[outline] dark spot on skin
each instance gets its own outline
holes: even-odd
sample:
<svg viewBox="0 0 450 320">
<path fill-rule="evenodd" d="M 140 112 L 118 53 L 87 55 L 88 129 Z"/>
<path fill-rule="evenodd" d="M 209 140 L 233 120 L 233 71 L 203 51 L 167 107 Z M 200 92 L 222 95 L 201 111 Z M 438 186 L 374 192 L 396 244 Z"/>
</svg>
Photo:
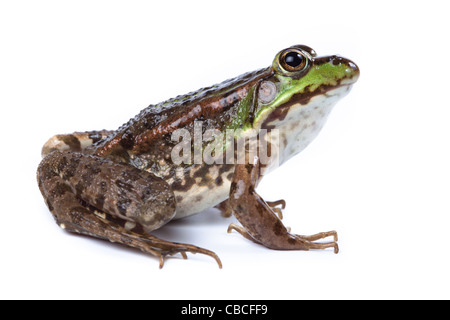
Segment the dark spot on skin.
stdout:
<svg viewBox="0 0 450 320">
<path fill-rule="evenodd" d="M 114 216 L 105 212 L 101 212 L 104 214 L 106 220 L 118 225 L 122 227 L 125 227 L 125 224 L 127 220 L 125 220 L 116 216 Z"/>
<path fill-rule="evenodd" d="M 117 202 L 117 208 L 120 214 L 125 215 L 126 215 L 127 208 L 130 206 L 131 202 L 131 200 L 129 199 L 123 199 Z"/>
<path fill-rule="evenodd" d="M 79 196 L 83 193 L 86 188 L 86 185 L 82 182 L 84 181 L 82 181 L 78 182 L 75 186 L 76 194 Z"/>
<path fill-rule="evenodd" d="M 202 178 L 206 176 L 208 174 L 209 170 L 209 166 L 206 165 L 202 165 L 194 174 L 194 178 L 198 177 Z"/>
<path fill-rule="evenodd" d="M 230 194 L 231 194 L 235 193 L 236 189 L 236 184 L 237 186 L 236 182 L 233 181 L 231 184 L 230 189 Z"/>
<path fill-rule="evenodd" d="M 172 190 L 181 191 L 186 191 L 190 190 L 192 186 L 196 184 L 196 180 L 188 176 L 186 176 L 182 179 L 176 180 L 172 185 Z"/>
<path fill-rule="evenodd" d="M 74 176 L 78 168 L 80 162 L 80 158 L 78 157 L 71 157 L 64 169 L 63 175 L 63 179 L 66 180 L 68 180 Z"/>
<path fill-rule="evenodd" d="M 234 165 L 232 164 L 226 164 L 222 165 L 219 169 L 219 175 L 221 175 L 227 172 L 232 170 L 233 168 L 234 170 Z"/>
<path fill-rule="evenodd" d="M 73 135 L 69 134 L 67 135 L 57 135 L 56 138 L 64 142 L 70 149 L 70 151 L 76 152 L 80 152 L 81 150 L 81 144 L 78 138 L 77 138 Z"/>
<path fill-rule="evenodd" d="M 206 165 L 201 165 L 198 170 L 194 173 L 194 179 L 197 178 L 201 178 L 199 182 L 197 182 L 197 185 L 200 186 L 208 186 L 209 190 L 210 189 L 214 188 L 212 179 L 209 173 L 210 166 Z"/>
<path fill-rule="evenodd" d="M 64 156 L 60 158 L 57 165 L 57 170 L 58 172 L 62 172 L 67 165 L 68 165 L 68 161 L 66 157 Z"/>
<path fill-rule="evenodd" d="M 134 137 L 130 130 L 131 129 L 127 129 L 123 134 L 120 141 L 120 145 L 126 150 L 129 150 L 133 148 L 134 144 Z"/>
<path fill-rule="evenodd" d="M 98 209 L 102 209 L 104 204 L 105 199 L 105 195 L 103 194 L 99 194 L 95 200 L 95 205 Z"/>
<path fill-rule="evenodd" d="M 59 197 L 63 195 L 67 192 L 72 192 L 71 188 L 67 185 L 64 183 L 60 183 L 60 182 L 56 184 L 54 189 L 51 192 L 54 197 Z"/>
<path fill-rule="evenodd" d="M 282 223 L 278 220 L 277 220 L 273 227 L 273 231 L 276 236 L 280 236 L 284 234 L 284 232 L 283 232 L 285 229 Z"/>
<path fill-rule="evenodd" d="M 198 203 L 199 202 L 202 201 L 203 197 L 201 195 L 197 195 L 195 199 Z"/>
<path fill-rule="evenodd" d="M 218 176 L 215 180 L 216 187 L 217 186 L 221 186 L 223 184 L 223 180 L 221 176 Z"/>
<path fill-rule="evenodd" d="M 227 180 L 231 181 L 233 179 L 234 173 L 230 173 L 226 176 Z"/>
<path fill-rule="evenodd" d="M 177 202 L 181 202 L 183 199 L 183 197 L 181 196 L 177 196 L 176 199 Z"/>
<path fill-rule="evenodd" d="M 74 176 L 76 171 L 76 168 L 72 167 L 68 167 L 70 168 L 67 168 L 67 170 L 65 170 L 62 177 L 64 180 L 68 180 Z"/>
<path fill-rule="evenodd" d="M 255 210 L 263 219 L 266 211 L 267 211 L 267 207 L 265 202 L 264 201 L 264 200 L 257 198 L 257 200 L 255 204 Z M 254 188 L 252 187 L 251 187 L 252 189 Z"/>
<path fill-rule="evenodd" d="M 146 232 L 143 227 L 144 226 L 139 225 L 141 224 L 135 224 L 137 225 L 130 230 L 131 231 L 135 233 L 142 234 L 146 233 Z M 124 221 L 123 219 L 122 221 Z"/>
</svg>

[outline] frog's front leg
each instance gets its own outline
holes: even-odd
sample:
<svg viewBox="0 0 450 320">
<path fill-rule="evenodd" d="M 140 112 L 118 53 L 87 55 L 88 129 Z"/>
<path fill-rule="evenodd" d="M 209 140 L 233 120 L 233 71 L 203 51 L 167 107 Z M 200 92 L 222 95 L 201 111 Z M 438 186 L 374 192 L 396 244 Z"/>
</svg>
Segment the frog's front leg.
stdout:
<svg viewBox="0 0 450 320">
<path fill-rule="evenodd" d="M 146 253 L 159 257 L 161 268 L 166 256 L 180 253 L 186 259 L 186 252 L 206 254 L 214 258 L 221 267 L 221 262 L 214 252 L 188 244 L 176 243 L 159 239 L 146 233 L 160 227 L 169 221 L 175 214 L 175 197 L 169 185 L 163 180 L 151 174 L 128 165 L 109 161 L 102 158 L 75 153 L 55 151 L 42 160 L 39 166 L 37 175 L 39 186 L 49 208 L 59 225 L 68 231 L 84 234 L 118 243 L 139 249 Z"/>
<path fill-rule="evenodd" d="M 272 249 L 287 250 L 298 250 L 323 249 L 333 247 L 335 252 L 338 253 L 337 235 L 336 231 L 324 232 L 308 236 L 291 234 L 278 217 L 273 210 L 255 191 L 255 187 L 260 177 L 258 158 L 256 156 L 254 164 L 240 164 L 236 166 L 233 180 L 231 185 L 229 201 L 234 214 L 243 227 L 231 224 L 229 230 L 233 229 L 241 233 L 245 237 Z M 320 243 L 312 242 L 329 236 L 334 236 L 335 242 Z"/>
<path fill-rule="evenodd" d="M 284 210 L 286 206 L 286 204 L 285 200 L 281 199 L 280 200 L 274 201 L 266 201 L 267 205 L 271 207 L 273 211 L 277 213 L 277 214 L 280 219 L 284 219 L 283 218 L 282 210 Z M 228 199 L 227 199 L 215 206 L 216 209 L 220 210 L 221 213 L 223 217 L 228 218 L 232 216 L 233 215 L 233 211 Z M 281 208 L 277 207 L 281 205 Z"/>
</svg>

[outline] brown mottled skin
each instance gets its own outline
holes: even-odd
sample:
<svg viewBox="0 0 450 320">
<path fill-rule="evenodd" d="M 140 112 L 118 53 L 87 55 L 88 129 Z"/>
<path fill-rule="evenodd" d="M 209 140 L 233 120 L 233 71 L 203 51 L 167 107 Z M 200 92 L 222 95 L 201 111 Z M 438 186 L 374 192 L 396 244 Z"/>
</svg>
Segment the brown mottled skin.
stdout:
<svg viewBox="0 0 450 320">
<path fill-rule="evenodd" d="M 170 138 L 175 130 L 183 128 L 193 135 L 196 129 L 193 122 L 202 121 L 201 130 L 217 129 L 222 131 L 232 125 L 234 129 L 252 125 L 256 112 L 275 97 L 280 85 L 274 66 L 245 74 L 214 86 L 171 99 L 156 105 L 151 105 L 115 131 L 93 131 L 54 136 L 44 146 L 42 151 L 43 159 L 37 170 L 37 178 L 40 190 L 50 211 L 59 225 L 68 231 L 96 237 L 139 249 L 144 252 L 159 257 L 162 268 L 165 256 L 179 253 L 186 259 L 186 252 L 206 254 L 215 259 L 221 268 L 221 261 L 214 252 L 192 245 L 161 240 L 148 233 L 159 228 L 175 217 L 182 204 L 189 209 L 190 202 L 199 203 L 212 196 L 215 190 L 225 191 L 225 197 L 214 199 L 212 206 L 216 206 L 227 216 L 234 214 L 243 227 L 231 224 L 229 230 L 237 230 L 245 237 L 270 248 L 296 250 L 322 249 L 332 247 L 338 253 L 337 235 L 334 231 L 305 236 L 291 234 L 281 221 L 284 201 L 266 202 L 256 193 L 255 188 L 261 177 L 260 171 L 263 166 L 257 156 L 246 164 L 174 164 L 171 159 L 171 151 L 178 143 Z M 287 102 L 276 109 L 265 120 L 263 127 L 270 129 L 274 120 L 284 120 L 292 105 L 307 104 L 314 95 L 322 95 L 340 85 L 340 78 L 337 86 L 320 85 L 314 90 L 296 94 Z M 309 59 L 308 68 L 325 63 L 342 64 L 354 69 L 354 74 L 360 73 L 351 61 L 338 57 L 316 58 L 315 52 L 309 47 L 298 45 L 287 49 L 302 53 L 304 59 Z M 309 69 L 305 68 L 286 74 L 293 79 L 300 79 Z M 335 241 L 327 243 L 314 243 L 313 241 L 333 235 Z M 260 84 L 269 80 L 261 91 L 259 99 L 257 95 Z M 240 108 L 244 104 L 250 108 Z"/>
<path fill-rule="evenodd" d="M 54 151 L 43 160 L 38 169 L 38 179 L 39 187 L 46 200 L 47 205 L 54 216 L 58 225 L 69 231 L 92 236 L 137 248 L 144 252 L 160 257 L 160 266 L 162 267 L 165 256 L 180 253 L 186 258 L 185 252 L 200 253 L 212 256 L 221 267 L 220 259 L 211 251 L 187 244 L 175 243 L 158 239 L 144 231 L 153 230 L 170 220 L 175 211 L 175 198 L 167 183 L 154 175 L 136 168 L 100 158 L 77 153 Z M 138 227 L 128 231 L 124 226 L 125 221 L 132 221 L 138 223 Z"/>
</svg>

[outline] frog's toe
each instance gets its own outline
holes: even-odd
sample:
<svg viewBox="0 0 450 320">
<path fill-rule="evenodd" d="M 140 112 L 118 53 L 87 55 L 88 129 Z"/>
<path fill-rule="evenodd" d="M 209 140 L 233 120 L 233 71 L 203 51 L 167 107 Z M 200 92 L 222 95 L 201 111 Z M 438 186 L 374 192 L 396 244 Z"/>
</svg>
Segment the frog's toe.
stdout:
<svg viewBox="0 0 450 320">
<path fill-rule="evenodd" d="M 233 229 L 234 230 L 241 234 L 243 237 L 256 243 L 260 243 L 254 239 L 248 232 L 245 228 L 234 223 L 232 223 L 228 226 L 227 233 L 231 233 Z"/>
<path fill-rule="evenodd" d="M 160 268 L 164 267 L 165 258 L 168 256 L 172 256 L 176 254 L 180 253 L 183 259 L 187 259 L 187 251 L 194 254 L 198 253 L 207 255 L 215 259 L 218 264 L 219 268 L 222 268 L 222 264 L 220 258 L 212 251 L 192 245 L 179 243 L 175 243 L 167 242 L 167 247 L 162 250 L 159 255 L 160 261 Z"/>
<path fill-rule="evenodd" d="M 284 219 L 283 218 L 282 210 L 284 210 L 286 206 L 286 201 L 283 199 L 279 199 L 281 200 L 273 201 L 266 201 L 266 202 L 271 209 L 277 214 L 280 220 Z M 280 206 L 281 206 L 281 208 L 277 207 Z"/>
<path fill-rule="evenodd" d="M 332 231 L 325 232 L 321 232 L 316 234 L 307 236 L 303 235 L 300 236 L 301 238 L 306 240 L 313 241 L 323 239 L 331 236 L 333 237 L 335 242 L 339 241 L 338 240 L 338 236 L 336 231 L 332 230 Z"/>
<path fill-rule="evenodd" d="M 334 231 L 322 232 L 312 235 L 293 235 L 294 237 L 304 244 L 305 248 L 312 249 L 319 249 L 334 248 L 334 252 L 335 254 L 339 253 L 339 247 L 337 242 L 338 240 L 337 232 L 333 230 Z M 313 242 L 315 241 L 326 238 L 332 236 L 335 240 L 331 242 Z"/>
</svg>

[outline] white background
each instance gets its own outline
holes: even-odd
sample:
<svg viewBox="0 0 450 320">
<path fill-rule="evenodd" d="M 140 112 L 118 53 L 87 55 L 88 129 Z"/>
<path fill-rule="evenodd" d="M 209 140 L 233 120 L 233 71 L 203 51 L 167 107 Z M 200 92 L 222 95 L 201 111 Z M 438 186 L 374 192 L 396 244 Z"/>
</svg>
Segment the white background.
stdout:
<svg viewBox="0 0 450 320">
<path fill-rule="evenodd" d="M 261 1 L 90 1 L 1 1 L 0 7 L 0 100 L 2 149 L 1 153 L 0 298 L 81 298 L 196 299 L 200 298 L 341 299 L 450 298 L 450 134 L 448 10 L 444 1 Z M 115 129 L 148 105 L 269 65 L 278 50 L 298 43 L 308 44 L 321 55 L 340 54 L 354 60 L 361 68 L 361 76 L 351 93 L 336 106 L 320 136 L 303 152 L 264 179 L 257 191 L 267 200 L 286 199 L 285 222 L 296 233 L 307 234 L 337 229 L 341 251 L 337 256 L 331 250 L 303 252 L 276 252 L 249 242 L 236 233 L 226 234 L 226 227 L 233 219 L 223 219 L 215 209 L 169 225 L 155 233 L 165 239 L 192 243 L 215 251 L 224 263 L 221 271 L 210 257 L 190 255 L 187 261 L 177 258 L 167 259 L 164 269 L 158 270 L 158 259 L 106 242 L 68 234 L 55 224 L 38 190 L 35 175 L 42 145 L 52 134 L 95 129 Z"/>
</svg>

